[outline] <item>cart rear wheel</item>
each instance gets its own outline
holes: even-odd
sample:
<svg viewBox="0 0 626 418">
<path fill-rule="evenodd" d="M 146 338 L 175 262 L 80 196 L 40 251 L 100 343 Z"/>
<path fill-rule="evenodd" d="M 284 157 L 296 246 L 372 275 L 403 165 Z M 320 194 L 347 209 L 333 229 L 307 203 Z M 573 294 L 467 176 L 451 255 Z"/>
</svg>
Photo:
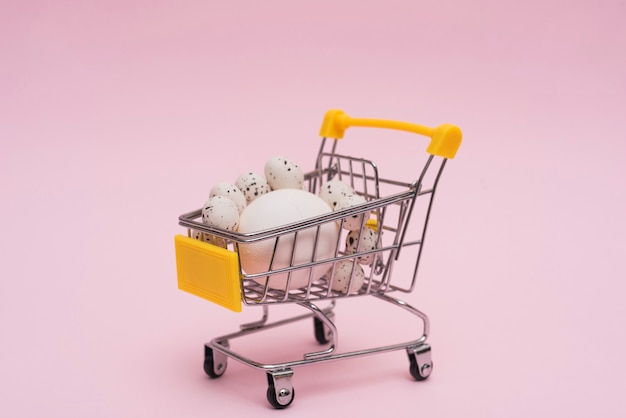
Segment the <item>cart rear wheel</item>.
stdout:
<svg viewBox="0 0 626 418">
<path fill-rule="evenodd" d="M 425 344 L 417 348 L 408 348 L 407 351 L 410 363 L 410 367 L 409 370 L 412 377 L 418 381 L 424 381 L 430 376 L 433 366 L 431 355 L 430 346 Z"/>
<path fill-rule="evenodd" d="M 433 366 L 432 362 L 428 364 L 422 366 L 422 371 L 420 371 L 417 361 L 414 357 L 410 357 L 410 373 L 415 380 L 419 381 L 423 381 L 427 379 L 430 375 L 430 369 L 431 371 Z M 428 374 L 426 374 L 426 370 L 428 370 Z"/>
<path fill-rule="evenodd" d="M 209 377 L 213 378 L 217 378 L 222 376 L 226 370 L 227 364 L 226 357 L 220 353 L 216 356 L 213 349 L 205 345 L 205 350 L 204 363 L 203 367 L 205 372 Z"/>
<path fill-rule="evenodd" d="M 319 319 L 317 317 L 313 317 L 315 337 L 318 343 L 322 345 L 329 343 L 331 340 L 332 331 Z M 335 313 L 331 313 L 327 315 L 329 319 L 333 319 Z"/>
</svg>

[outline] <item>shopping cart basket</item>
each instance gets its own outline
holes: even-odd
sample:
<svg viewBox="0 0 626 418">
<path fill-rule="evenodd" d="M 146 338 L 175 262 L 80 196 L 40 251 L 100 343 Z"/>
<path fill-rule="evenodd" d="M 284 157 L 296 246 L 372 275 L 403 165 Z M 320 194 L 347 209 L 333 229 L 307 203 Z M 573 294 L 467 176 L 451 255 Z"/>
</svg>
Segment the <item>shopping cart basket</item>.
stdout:
<svg viewBox="0 0 626 418">
<path fill-rule="evenodd" d="M 320 132 L 321 144 L 314 169 L 305 174 L 305 188 L 316 195 L 328 181 L 339 180 L 351 186 L 355 192 L 365 198 L 365 202 L 326 214 L 281 226 L 252 233 L 239 233 L 210 226 L 201 222 L 201 208 L 179 216 L 179 224 L 187 229 L 187 234 L 175 236 L 177 271 L 179 288 L 237 312 L 242 311 L 242 306 L 262 306 L 263 315 L 259 321 L 241 325 L 237 332 L 218 337 L 204 345 L 204 372 L 213 379 L 222 376 L 230 358 L 266 373 L 268 382 L 267 399 L 272 406 L 280 409 L 289 406 L 294 400 L 293 369 L 300 366 L 357 357 L 403 349 L 408 353 L 410 374 L 418 381 L 427 379 L 432 371 L 431 348 L 426 342 L 429 331 L 429 321 L 427 315 L 400 299 L 390 296 L 392 292 L 411 293 L 414 289 L 427 226 L 437 185 L 447 160 L 454 157 L 461 142 L 462 133 L 458 127 L 447 124 L 432 128 L 410 123 L 378 119 L 352 118 L 340 110 L 330 110 L 325 115 Z M 339 299 L 367 296 L 372 296 L 402 309 L 421 321 L 421 335 L 414 340 L 347 352 L 337 351 L 339 333 L 334 322 L 334 306 Z M 348 127 L 373 127 L 405 131 L 429 137 L 430 143 L 417 172 L 417 180 L 406 182 L 379 177 L 378 168 L 373 160 L 340 154 L 338 145 Z M 253 360 L 230 348 L 230 341 L 308 318 L 313 320 L 314 337 L 325 349 L 303 354 L 300 358 L 269 364 Z M 292 256 L 288 266 L 269 267 L 266 271 L 249 273 L 242 268 L 239 251 L 247 245 L 264 242 L 279 248 L 279 242 L 297 246 L 297 237 L 306 235 L 318 239 L 324 224 L 338 224 L 340 233 L 331 256 L 319 258 L 314 248 L 305 262 Z M 305 314 L 272 322 L 268 321 L 270 304 L 297 304 L 307 310 Z M 338 274 L 337 265 L 348 260 L 351 264 L 346 289 L 335 290 L 331 285 Z M 357 220 L 362 228 L 357 229 L 356 246 L 349 251 L 345 245 L 347 230 L 341 227 L 348 219 Z M 412 273 L 403 278 L 393 277 L 393 267 L 400 257 L 410 260 Z M 362 249 L 361 236 L 367 228 L 376 232 L 376 246 Z M 303 272 L 310 278 L 305 285 L 292 286 L 292 277 Z M 281 286 L 272 285 L 271 279 L 279 276 L 286 279 Z M 324 275 L 311 273 L 316 268 L 324 268 Z M 328 306 L 321 308 L 319 302 L 327 302 Z"/>
</svg>

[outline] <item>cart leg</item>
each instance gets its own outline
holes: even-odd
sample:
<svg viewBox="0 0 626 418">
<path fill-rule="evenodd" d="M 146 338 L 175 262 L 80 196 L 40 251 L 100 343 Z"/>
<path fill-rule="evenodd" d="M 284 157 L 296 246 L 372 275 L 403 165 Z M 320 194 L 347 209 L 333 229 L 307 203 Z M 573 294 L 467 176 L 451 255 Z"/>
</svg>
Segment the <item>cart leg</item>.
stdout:
<svg viewBox="0 0 626 418">
<path fill-rule="evenodd" d="M 283 409 L 289 406 L 294 401 L 295 391 L 292 383 L 293 371 L 290 369 L 285 369 L 277 371 L 267 372 L 268 387 L 267 392 L 267 400 L 275 409 Z"/>
<path fill-rule="evenodd" d="M 216 378 L 221 377 L 225 373 L 227 366 L 227 356 L 219 351 L 212 349 L 208 343 L 205 344 L 204 363 L 204 370 L 207 375 L 212 378 Z M 227 342 L 223 344 L 227 347 Z"/>
<path fill-rule="evenodd" d="M 414 379 L 418 381 L 422 381 L 428 378 L 432 372 L 433 364 L 431 357 L 431 347 L 427 344 L 423 344 L 413 347 L 407 347 L 407 352 L 410 363 L 410 372 Z"/>
<path fill-rule="evenodd" d="M 396 298 L 394 298 L 384 294 L 374 294 L 373 296 L 397 306 L 413 314 L 421 319 L 423 324 L 423 332 L 422 336 L 419 341 L 419 343 L 425 342 L 429 333 L 429 320 L 427 315 L 407 303 L 406 302 Z"/>
<path fill-rule="evenodd" d="M 250 330 L 262 328 L 267 322 L 269 317 L 269 309 L 267 305 L 262 305 L 263 311 L 263 315 L 261 319 L 257 321 L 245 324 L 240 325 L 240 329 L 245 331 L 246 330 Z"/>
</svg>

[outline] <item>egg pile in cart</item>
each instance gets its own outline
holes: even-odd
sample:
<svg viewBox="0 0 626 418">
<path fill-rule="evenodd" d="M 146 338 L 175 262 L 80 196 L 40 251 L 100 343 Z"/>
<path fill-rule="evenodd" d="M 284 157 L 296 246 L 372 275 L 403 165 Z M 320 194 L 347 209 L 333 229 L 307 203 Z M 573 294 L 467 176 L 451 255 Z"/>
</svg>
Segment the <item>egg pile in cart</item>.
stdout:
<svg viewBox="0 0 626 418">
<path fill-rule="evenodd" d="M 230 358 L 267 374 L 267 400 L 274 408 L 283 409 L 293 402 L 295 393 L 292 381 L 295 367 L 399 350 L 408 353 L 410 374 L 417 380 L 426 380 L 432 372 L 431 346 L 427 343 L 429 324 L 428 315 L 391 294 L 411 292 L 415 289 L 417 273 L 435 192 L 447 160 L 454 157 L 461 143 L 462 134 L 458 127 L 448 124 L 432 128 L 412 123 L 382 119 L 354 118 L 339 110 L 330 110 L 325 115 L 320 132 L 321 144 L 314 168 L 304 174 L 303 190 L 288 193 L 304 192 L 321 197 L 326 187 L 339 182 L 348 186 L 359 200 L 321 214 L 254 231 L 231 230 L 208 225 L 201 221 L 202 208 L 180 215 L 178 223 L 188 231 L 175 237 L 178 288 L 240 313 L 242 306 L 261 306 L 262 318 L 258 321 L 241 325 L 238 331 L 212 339 L 204 348 L 204 372 L 213 379 L 223 376 Z M 334 309 L 339 299 L 371 296 L 409 313 L 421 323 L 421 334 L 408 341 L 344 352 L 337 351 L 339 333 L 334 321 Z M 406 182 L 380 177 L 374 160 L 341 154 L 338 145 L 349 127 L 382 128 L 409 132 L 430 138 L 423 161 L 416 174 L 417 179 Z M 299 358 L 270 364 L 257 361 L 230 348 L 232 340 L 307 319 L 313 322 L 314 337 L 324 349 L 305 353 Z M 304 314 L 272 322 L 268 321 L 270 305 L 294 304 L 306 309 Z M 412 274 L 401 279 L 392 274 L 394 265 L 401 257 L 410 257 Z M 265 258 L 261 268 L 250 261 L 260 254 Z M 319 302 L 327 302 L 328 306 L 321 308 Z M 198 234 L 209 239 L 198 239 Z"/>
</svg>

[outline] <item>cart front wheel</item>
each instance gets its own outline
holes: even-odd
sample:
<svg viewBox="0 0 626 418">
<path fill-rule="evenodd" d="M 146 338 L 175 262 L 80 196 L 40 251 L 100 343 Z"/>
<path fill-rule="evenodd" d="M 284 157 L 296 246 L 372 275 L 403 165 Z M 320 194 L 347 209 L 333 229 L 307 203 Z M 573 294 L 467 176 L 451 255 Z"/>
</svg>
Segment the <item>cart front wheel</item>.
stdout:
<svg viewBox="0 0 626 418">
<path fill-rule="evenodd" d="M 291 378 L 294 372 L 290 370 L 286 370 L 281 372 L 275 373 L 269 372 L 267 373 L 268 385 L 267 393 L 266 393 L 268 402 L 276 409 L 285 409 L 293 402 L 295 395 L 295 391 L 291 383 Z"/>
<path fill-rule="evenodd" d="M 220 377 L 225 373 L 227 366 L 227 361 L 226 356 L 219 352 L 215 351 L 211 348 L 206 345 L 205 344 L 204 369 L 205 373 L 211 378 L 216 378 Z"/>
</svg>

